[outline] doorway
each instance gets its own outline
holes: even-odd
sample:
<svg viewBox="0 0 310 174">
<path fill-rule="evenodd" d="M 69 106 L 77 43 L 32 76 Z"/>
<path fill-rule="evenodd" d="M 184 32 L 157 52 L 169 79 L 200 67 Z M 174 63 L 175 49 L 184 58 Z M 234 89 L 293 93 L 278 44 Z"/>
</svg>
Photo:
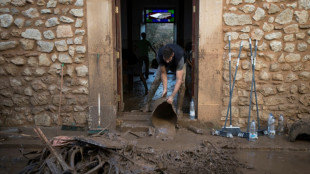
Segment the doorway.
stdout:
<svg viewBox="0 0 310 174">
<path fill-rule="evenodd" d="M 158 52 L 158 49 L 168 43 L 176 43 L 185 48 L 185 44 L 192 41 L 192 1 L 165 0 L 165 1 L 160 0 L 155 2 L 139 0 L 121 0 L 121 14 L 122 46 L 122 50 L 127 52 L 128 51 L 135 54 L 135 43 L 142 38 L 140 38 L 140 33 L 145 32 L 147 37 L 154 49 Z M 126 74 L 129 72 L 123 69 L 123 94 L 124 112 L 138 111 L 143 107 L 146 102 L 146 98 L 144 86 L 138 74 Z M 146 7 L 159 8 L 171 8 L 175 9 L 175 15 L 176 21 L 172 23 L 149 23 L 145 22 L 144 13 Z M 149 67 L 150 71 L 149 77 L 146 81 L 147 87 L 150 88 L 151 84 L 155 77 L 157 69 L 152 67 L 151 63 L 155 58 L 153 51 L 149 50 L 148 55 L 150 64 L 143 64 L 142 69 L 142 73 L 144 73 L 146 66 Z M 173 91 L 175 80 L 175 74 L 171 73 L 168 73 L 168 96 Z M 189 109 L 189 101 L 185 96 L 183 110 L 186 113 Z M 155 100 L 161 96 L 162 86 L 161 84 L 152 100 Z M 122 54 L 124 58 L 127 54 Z"/>
</svg>

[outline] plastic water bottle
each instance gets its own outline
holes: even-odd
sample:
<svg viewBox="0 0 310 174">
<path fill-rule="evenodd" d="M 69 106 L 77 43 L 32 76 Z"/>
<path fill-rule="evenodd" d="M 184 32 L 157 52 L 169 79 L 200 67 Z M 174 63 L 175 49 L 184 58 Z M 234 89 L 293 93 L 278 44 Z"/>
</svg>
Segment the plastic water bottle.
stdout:
<svg viewBox="0 0 310 174">
<path fill-rule="evenodd" d="M 220 131 L 212 129 L 212 135 L 216 135 L 219 136 L 220 135 Z"/>
<path fill-rule="evenodd" d="M 195 108 L 193 99 L 191 99 L 190 104 L 190 118 L 191 120 L 195 119 Z"/>
<path fill-rule="evenodd" d="M 278 121 L 278 128 L 277 133 L 278 135 L 282 135 L 284 131 L 284 119 L 282 114 L 280 114 Z"/>
<path fill-rule="evenodd" d="M 256 129 L 255 121 L 253 119 L 250 126 L 249 139 L 249 141 L 256 141 L 254 140 L 258 139 Z"/>
<path fill-rule="evenodd" d="M 226 135 L 227 138 L 233 138 L 233 137 L 232 133 L 228 132 Z"/>
<path fill-rule="evenodd" d="M 269 135 L 268 133 L 269 138 L 272 138 L 272 140 L 275 136 L 275 132 L 276 134 L 275 129 L 275 120 L 273 117 L 270 122 L 270 126 Z"/>
<path fill-rule="evenodd" d="M 270 132 L 270 127 L 271 125 L 270 124 L 273 117 L 272 113 L 269 113 L 268 122 L 267 120 L 268 126 L 268 135 Z"/>
</svg>

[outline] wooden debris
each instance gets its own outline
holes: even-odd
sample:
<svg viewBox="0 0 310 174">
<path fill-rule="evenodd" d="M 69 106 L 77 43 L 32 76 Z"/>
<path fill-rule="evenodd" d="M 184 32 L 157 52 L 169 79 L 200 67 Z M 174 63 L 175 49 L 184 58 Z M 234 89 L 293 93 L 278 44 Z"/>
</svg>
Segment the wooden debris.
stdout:
<svg viewBox="0 0 310 174">
<path fill-rule="evenodd" d="M 195 127 L 193 126 L 189 126 L 188 129 L 193 132 L 197 134 L 203 134 L 203 130 Z"/>
<path fill-rule="evenodd" d="M 61 165 L 65 171 L 72 171 L 72 170 L 67 164 L 64 160 L 61 155 L 60 156 L 54 148 L 53 148 L 51 144 L 43 133 L 39 127 L 35 127 L 34 130 L 38 135 L 46 144 L 49 149 L 57 159 L 58 161 Z"/>
</svg>

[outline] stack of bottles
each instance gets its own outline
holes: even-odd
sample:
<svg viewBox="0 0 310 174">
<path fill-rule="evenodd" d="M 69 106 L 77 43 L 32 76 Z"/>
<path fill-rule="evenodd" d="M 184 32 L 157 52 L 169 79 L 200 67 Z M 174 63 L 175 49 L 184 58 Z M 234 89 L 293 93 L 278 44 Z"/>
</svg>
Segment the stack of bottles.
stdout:
<svg viewBox="0 0 310 174">
<path fill-rule="evenodd" d="M 270 113 L 268 119 L 268 137 L 273 139 L 274 138 L 276 134 L 275 125 L 275 117 L 271 114 L 273 113 Z M 282 114 L 281 113 L 278 119 L 278 122 L 277 135 L 282 135 L 284 131 L 284 119 Z"/>
<path fill-rule="evenodd" d="M 275 117 L 274 117 L 271 112 L 268 117 L 268 128 L 265 134 L 267 134 L 269 138 L 274 139 L 277 132 L 277 135 L 283 135 L 284 131 L 284 118 L 282 114 L 281 113 L 278 119 L 278 124 L 277 131 L 276 131 L 275 127 L 276 125 Z M 249 140 L 250 141 L 254 141 L 258 139 L 258 138 L 255 121 L 253 119 L 250 125 Z"/>
</svg>

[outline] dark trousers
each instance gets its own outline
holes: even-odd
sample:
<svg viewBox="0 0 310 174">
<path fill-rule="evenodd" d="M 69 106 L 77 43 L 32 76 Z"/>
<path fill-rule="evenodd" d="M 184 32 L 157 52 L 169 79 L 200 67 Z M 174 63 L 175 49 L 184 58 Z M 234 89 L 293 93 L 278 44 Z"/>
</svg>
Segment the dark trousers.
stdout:
<svg viewBox="0 0 310 174">
<path fill-rule="evenodd" d="M 140 64 L 141 62 L 141 67 L 143 67 L 143 61 L 145 65 L 145 77 L 148 78 L 149 72 L 149 57 L 147 56 L 143 56 L 139 58 Z"/>
</svg>

